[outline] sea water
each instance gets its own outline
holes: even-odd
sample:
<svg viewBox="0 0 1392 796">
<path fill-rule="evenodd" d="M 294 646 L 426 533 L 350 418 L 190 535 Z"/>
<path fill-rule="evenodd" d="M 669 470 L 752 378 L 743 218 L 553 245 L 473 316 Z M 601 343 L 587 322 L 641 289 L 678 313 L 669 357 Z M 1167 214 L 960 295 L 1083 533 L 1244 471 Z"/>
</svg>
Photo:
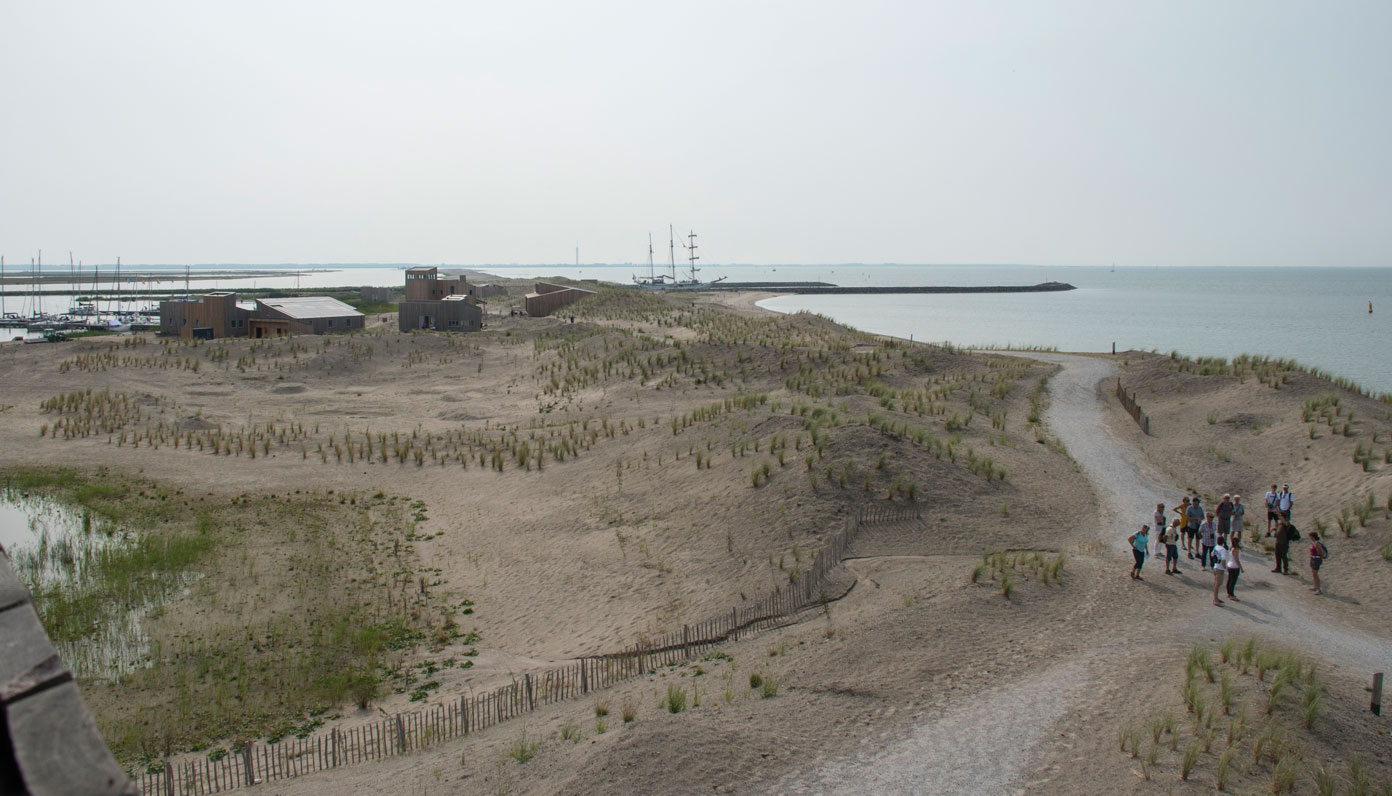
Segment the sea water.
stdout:
<svg viewBox="0 0 1392 796">
<path fill-rule="evenodd" d="M 1292 359 L 1380 392 L 1392 392 L 1392 268 L 1132 267 L 1032 266 L 781 265 L 775 266 L 707 266 L 701 278 L 726 277 L 728 281 L 822 281 L 844 286 L 1029 285 L 1052 280 L 1074 284 L 1077 290 L 1045 293 L 790 295 L 763 300 L 758 305 L 779 312 L 813 311 L 858 329 L 918 340 L 981 347 L 1000 345 L 1052 347 L 1065 351 L 1097 352 L 1132 349 L 1229 358 L 1244 353 Z M 625 283 L 640 273 L 633 266 L 531 267 L 482 268 L 505 276 L 562 276 Z"/>
<path fill-rule="evenodd" d="M 819 281 L 844 286 L 1025 285 L 1054 280 L 1075 285 L 1077 290 L 1053 293 L 999 294 L 790 295 L 761 301 L 759 305 L 778 312 L 813 311 L 864 331 L 966 346 L 1017 345 L 1091 352 L 1134 349 L 1228 358 L 1245 353 L 1292 359 L 1378 391 L 1392 390 L 1392 268 L 1145 267 L 992 265 L 710 265 L 700 271 L 702 280 L 724 278 L 730 282 L 777 281 Z M 282 267 L 225 265 L 189 269 L 191 291 L 297 288 L 308 292 L 318 288 L 367 285 L 399 287 L 405 283 L 402 265 Z M 560 277 L 626 284 L 647 274 L 647 265 L 475 265 L 466 267 L 510 279 Z M 128 286 L 140 289 L 183 288 L 183 268 Z M 72 299 L 57 296 L 43 300 L 47 311 L 62 312 Z M 20 288 L 10 285 L 10 302 L 24 300 Z M 151 271 L 149 266 L 132 265 L 130 271 Z"/>
</svg>

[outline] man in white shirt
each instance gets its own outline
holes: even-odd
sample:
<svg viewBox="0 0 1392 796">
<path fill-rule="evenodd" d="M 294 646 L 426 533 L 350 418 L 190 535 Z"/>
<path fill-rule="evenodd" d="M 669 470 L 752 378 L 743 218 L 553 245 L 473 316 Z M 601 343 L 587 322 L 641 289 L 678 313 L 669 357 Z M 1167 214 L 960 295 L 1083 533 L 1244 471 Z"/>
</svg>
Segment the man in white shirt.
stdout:
<svg viewBox="0 0 1392 796">
<path fill-rule="evenodd" d="M 1278 511 L 1279 497 L 1279 492 L 1276 484 L 1272 484 L 1271 489 L 1265 496 L 1265 501 L 1267 508 L 1267 518 L 1268 524 L 1267 535 L 1271 534 L 1273 526 L 1280 516 Z"/>
<path fill-rule="evenodd" d="M 1293 504 L 1293 497 L 1288 484 L 1283 484 L 1282 489 L 1278 497 L 1278 509 L 1283 519 L 1289 522 L 1291 518 L 1291 511 Z"/>
</svg>

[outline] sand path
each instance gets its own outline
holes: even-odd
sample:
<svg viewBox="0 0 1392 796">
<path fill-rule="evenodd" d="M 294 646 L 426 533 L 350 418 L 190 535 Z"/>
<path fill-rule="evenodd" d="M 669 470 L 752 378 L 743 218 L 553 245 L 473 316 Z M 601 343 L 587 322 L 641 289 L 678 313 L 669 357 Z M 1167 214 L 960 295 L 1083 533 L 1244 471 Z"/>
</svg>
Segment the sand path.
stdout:
<svg viewBox="0 0 1392 796">
<path fill-rule="evenodd" d="M 812 771 L 779 783 L 778 792 L 856 794 L 1016 794 L 1030 788 L 1029 773 L 1051 727 L 1082 707 L 1080 703 L 1113 672 L 1125 668 L 1129 645 L 1111 643 L 1095 647 L 1087 662 L 1066 662 L 1015 682 L 993 687 L 886 740 L 876 752 L 830 761 Z M 1169 504 L 1185 491 L 1175 485 L 1105 418 L 1116 409 L 1106 403 L 1115 363 L 1104 358 L 1036 353 L 1030 356 L 1063 366 L 1051 380 L 1052 402 L 1045 416 L 1050 429 L 1063 443 L 1098 493 L 1101 514 L 1089 520 L 1110 557 L 1129 557 L 1126 539 L 1132 527 L 1149 518 L 1157 501 Z M 1353 670 L 1382 671 L 1392 662 L 1392 640 L 1344 626 L 1301 605 L 1305 590 L 1275 588 L 1262 578 L 1271 558 L 1249 551 L 1250 564 L 1242 582 L 1252 595 L 1246 602 L 1214 608 L 1202 593 L 1211 580 L 1191 561 L 1186 575 L 1156 585 L 1177 599 L 1164 623 L 1165 633 L 1180 641 L 1258 633 L 1273 635 Z"/>
<path fill-rule="evenodd" d="M 1109 544 L 1125 554 L 1129 533 L 1152 514 L 1157 501 L 1171 506 L 1185 491 L 1168 480 L 1135 446 L 1117 436 L 1111 425 L 1098 421 L 1108 409 L 1105 403 L 1115 371 L 1114 362 L 1101 358 L 1037 353 L 1031 357 L 1060 364 L 1064 368 L 1051 381 L 1053 401 L 1047 416 L 1050 429 L 1059 437 L 1097 490 L 1103 513 L 1101 528 Z M 1259 595 L 1236 605 L 1230 601 L 1222 610 L 1201 601 L 1187 614 L 1195 622 L 1174 622 L 1171 626 L 1187 635 L 1225 636 L 1259 631 L 1278 632 L 1289 643 L 1301 646 L 1356 670 L 1382 671 L 1392 663 L 1392 638 L 1374 636 L 1340 624 L 1338 619 L 1303 603 L 1304 589 L 1277 589 L 1266 579 L 1272 560 L 1250 546 L 1242 552 L 1247 561 L 1238 592 L 1260 586 Z M 1187 562 L 1195 579 L 1207 582 L 1207 576 L 1199 573 L 1196 562 Z"/>
</svg>

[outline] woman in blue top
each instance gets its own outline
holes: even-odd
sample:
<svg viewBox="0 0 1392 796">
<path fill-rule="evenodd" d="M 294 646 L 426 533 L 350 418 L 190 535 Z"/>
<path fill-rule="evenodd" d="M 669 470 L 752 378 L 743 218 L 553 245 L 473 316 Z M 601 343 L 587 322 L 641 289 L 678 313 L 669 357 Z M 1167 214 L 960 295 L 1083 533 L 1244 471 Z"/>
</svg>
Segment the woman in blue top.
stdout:
<svg viewBox="0 0 1392 796">
<path fill-rule="evenodd" d="M 1143 579 L 1140 574 L 1146 557 L 1149 544 L 1149 526 L 1143 525 L 1138 533 L 1132 535 L 1127 539 L 1131 545 L 1135 563 L 1129 576 L 1134 579 Z"/>
</svg>

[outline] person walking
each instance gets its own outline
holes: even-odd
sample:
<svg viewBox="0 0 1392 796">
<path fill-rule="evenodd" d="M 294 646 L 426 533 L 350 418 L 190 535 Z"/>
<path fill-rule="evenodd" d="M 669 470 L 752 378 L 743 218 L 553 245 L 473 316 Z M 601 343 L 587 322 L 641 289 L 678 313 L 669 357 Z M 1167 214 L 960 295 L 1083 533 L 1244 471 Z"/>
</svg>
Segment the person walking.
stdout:
<svg viewBox="0 0 1392 796">
<path fill-rule="evenodd" d="M 1186 495 L 1179 504 L 1171 510 L 1177 515 L 1181 522 L 1181 533 L 1185 538 L 1185 547 L 1187 552 L 1192 552 L 1187 542 L 1187 515 L 1190 504 L 1190 498 Z M 1188 556 L 1192 559 L 1192 553 Z"/>
<path fill-rule="evenodd" d="M 1169 527 L 1159 534 L 1165 549 L 1166 574 L 1178 574 L 1180 571 L 1178 567 L 1178 541 L 1180 530 L 1180 519 L 1174 518 Z"/>
<path fill-rule="evenodd" d="M 1216 537 L 1214 547 L 1209 551 L 1210 565 L 1213 575 L 1213 605 L 1224 605 L 1218 594 L 1227 579 L 1227 558 L 1228 552 L 1221 539 Z"/>
<path fill-rule="evenodd" d="M 1279 494 L 1277 485 L 1273 483 L 1270 490 L 1264 497 L 1267 508 L 1267 536 L 1271 535 L 1276 522 L 1280 517 L 1278 510 Z"/>
<path fill-rule="evenodd" d="M 1209 557 L 1215 546 L 1217 535 L 1213 512 L 1207 512 L 1205 521 L 1200 524 L 1198 533 L 1201 551 L 1200 556 L 1200 567 L 1208 567 Z"/>
<path fill-rule="evenodd" d="M 1321 580 L 1319 571 L 1324 560 L 1328 558 L 1328 551 L 1317 532 L 1310 532 L 1310 538 L 1312 543 L 1310 549 L 1310 565 L 1313 582 L 1312 591 L 1318 595 L 1322 594 Z"/>
<path fill-rule="evenodd" d="M 1130 575 L 1132 579 L 1142 580 L 1141 573 L 1149 545 L 1149 526 L 1143 525 L 1140 531 L 1130 536 L 1128 540 L 1132 547 L 1134 562 Z"/>
<path fill-rule="evenodd" d="M 1232 535 L 1240 538 L 1244 531 L 1245 507 L 1241 501 L 1242 499 L 1240 495 L 1235 495 L 1233 500 L 1232 525 Z"/>
<path fill-rule="evenodd" d="M 1195 542 L 1198 536 L 1205 514 L 1199 498 L 1196 494 L 1192 499 L 1189 507 L 1186 511 L 1187 525 L 1187 546 L 1190 552 L 1189 558 L 1194 558 L 1193 550 L 1196 546 Z"/>
<path fill-rule="evenodd" d="M 1291 543 L 1295 537 L 1294 526 L 1284 520 L 1280 520 L 1274 535 L 1275 541 L 1275 566 L 1272 573 L 1289 574 L 1289 551 Z M 1269 531 L 1268 536 L 1273 536 Z"/>
<path fill-rule="evenodd" d="M 1217 527 L 1217 532 L 1221 535 L 1227 536 L 1231 530 L 1231 520 L 1233 509 L 1231 494 L 1224 494 L 1220 502 L 1216 508 L 1216 514 L 1218 522 Z"/>
<path fill-rule="evenodd" d="M 1239 536 L 1233 535 L 1230 539 L 1227 551 L 1227 568 L 1226 591 L 1229 600 L 1239 601 L 1234 592 L 1241 571 L 1240 552 L 1242 544 Z"/>
</svg>

